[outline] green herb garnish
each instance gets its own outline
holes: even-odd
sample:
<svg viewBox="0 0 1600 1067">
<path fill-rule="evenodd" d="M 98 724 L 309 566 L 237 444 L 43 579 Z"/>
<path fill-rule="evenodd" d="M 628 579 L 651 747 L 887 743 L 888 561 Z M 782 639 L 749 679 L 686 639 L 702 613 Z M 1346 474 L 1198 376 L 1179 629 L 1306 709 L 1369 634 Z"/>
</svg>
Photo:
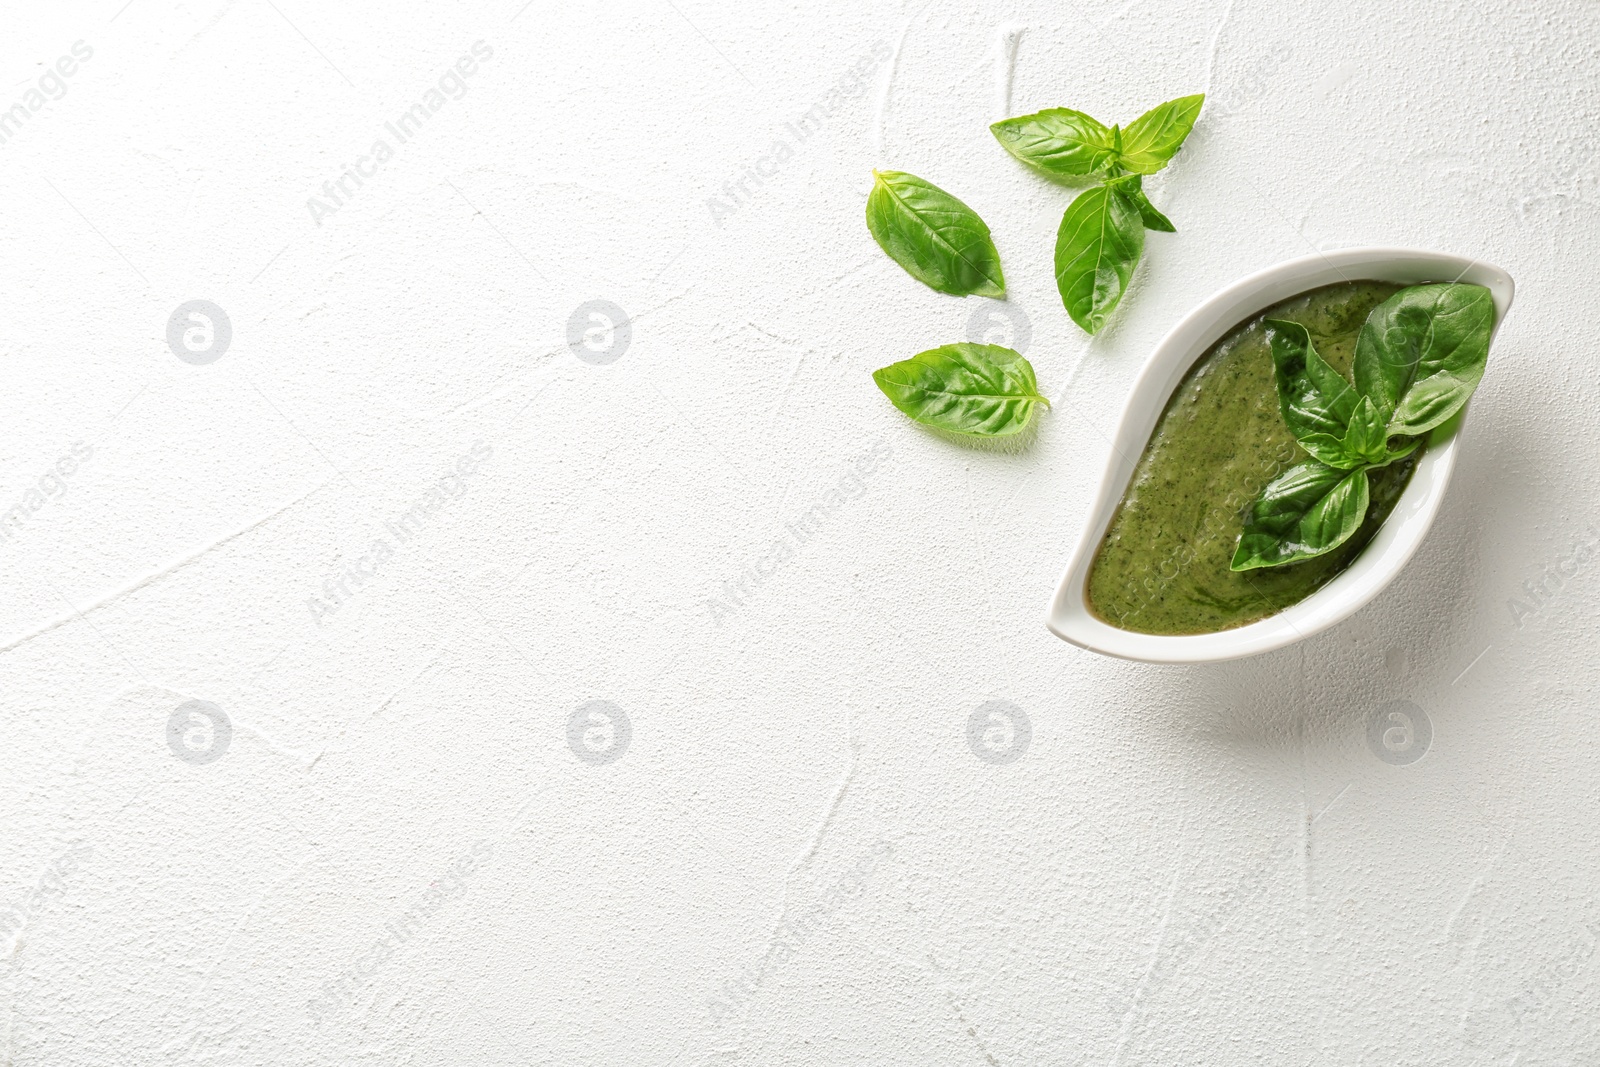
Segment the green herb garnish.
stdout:
<svg viewBox="0 0 1600 1067">
<path fill-rule="evenodd" d="M 1125 128 L 1108 127 L 1083 112 L 1058 108 L 996 122 L 990 128 L 1001 145 L 1016 158 L 1051 179 L 1079 185 L 1086 180 L 1104 183 L 1084 191 L 1067 209 L 1058 233 L 1054 262 L 1058 287 L 1068 314 L 1090 335 L 1103 326 L 1124 295 L 1143 252 L 1145 228 L 1175 233 L 1172 222 L 1151 204 L 1142 188 L 1142 176 L 1162 170 L 1183 144 L 1202 108 L 1204 93 L 1164 102 Z"/>
<path fill-rule="evenodd" d="M 975 436 L 996 437 L 1019 433 L 1027 426 L 1036 407 L 1050 403 L 1038 390 L 1033 368 L 1019 353 L 1001 346 L 972 343 L 943 345 L 873 372 L 874 380 L 895 406 L 916 421 L 951 432 Z"/>
<path fill-rule="evenodd" d="M 937 291 L 957 295 L 1004 296 L 1005 289 L 998 251 L 983 220 L 962 201 L 919 177 L 898 171 L 874 172 L 875 181 L 866 206 L 866 220 L 871 233 L 883 250 L 912 276 Z"/>
<path fill-rule="evenodd" d="M 1354 387 L 1317 354 L 1304 325 L 1272 318 L 1265 321 L 1282 417 L 1300 445 L 1312 458 L 1271 481 L 1251 507 L 1230 567 L 1236 572 L 1312 559 L 1340 546 L 1359 530 L 1369 503 L 1368 471 L 1406 457 L 1421 444 L 1421 436 L 1448 421 L 1465 405 L 1483 376 L 1495 314 L 1489 290 L 1463 282 L 1415 286 L 1402 290 L 1372 310 L 1358 336 L 1353 364 Z"/>
<path fill-rule="evenodd" d="M 1417 286 L 1405 289 L 1373 310 L 1358 336 L 1353 365 L 1356 388 L 1373 400 L 1393 434 L 1420 435 L 1444 423 L 1464 405 L 1482 378 L 1495 313 L 1489 291 L 1479 286 L 1455 283 Z"/>
<path fill-rule="evenodd" d="M 1128 190 L 1137 188 L 1139 175 L 1129 175 L 1085 191 L 1066 210 L 1059 229 L 1055 251 L 1055 272 L 1059 291 L 1069 315 L 1089 334 L 1099 331 L 1126 291 L 1143 250 L 1145 226 L 1139 204 Z"/>
<path fill-rule="evenodd" d="M 1055 180 L 1096 182 L 1068 207 L 1058 231 L 1054 274 L 1068 314 L 1091 335 L 1100 329 L 1125 294 L 1143 251 L 1145 229 L 1174 232 L 1174 224 L 1151 203 L 1142 188 L 1142 178 L 1165 167 L 1189 134 L 1205 100 L 1202 93 L 1165 103 L 1143 115 L 1124 130 L 1070 109 L 1052 109 L 995 123 L 990 129 L 1010 154 Z M 1003 298 L 1006 290 L 998 252 L 985 222 L 961 200 L 919 177 L 899 171 L 876 171 L 866 207 L 866 223 L 879 246 L 917 280 L 942 293 Z M 917 421 L 958 433 L 985 437 L 1015 434 L 1027 425 L 1036 406 L 1049 403 L 1038 392 L 1032 368 L 1017 352 L 996 346 L 965 343 L 942 346 L 874 372 L 874 380 L 897 407 Z"/>
</svg>

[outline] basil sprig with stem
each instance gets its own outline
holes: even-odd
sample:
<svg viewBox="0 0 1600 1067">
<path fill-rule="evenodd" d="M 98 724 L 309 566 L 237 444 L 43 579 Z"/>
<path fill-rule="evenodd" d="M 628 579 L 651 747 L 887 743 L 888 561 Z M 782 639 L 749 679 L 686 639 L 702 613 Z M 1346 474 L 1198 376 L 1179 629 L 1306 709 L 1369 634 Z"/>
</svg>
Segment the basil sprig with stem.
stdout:
<svg viewBox="0 0 1600 1067">
<path fill-rule="evenodd" d="M 1289 430 L 1311 458 L 1272 480 L 1250 508 L 1230 566 L 1234 572 L 1283 565 L 1319 556 L 1340 547 L 1360 529 L 1370 502 L 1368 472 L 1409 456 L 1428 433 L 1458 413 L 1482 379 L 1495 315 L 1489 290 L 1462 282 L 1412 286 L 1395 294 L 1371 311 L 1358 336 L 1353 365 L 1354 387 L 1317 354 L 1304 325 L 1284 320 L 1265 320 L 1280 411 Z"/>
<path fill-rule="evenodd" d="M 1055 261 L 1058 289 L 1070 317 L 1091 336 L 1102 328 L 1125 294 L 1144 249 L 1144 229 L 1175 233 L 1173 223 L 1150 203 L 1142 188 L 1142 177 L 1162 170 L 1182 146 L 1203 106 L 1204 93 L 1165 102 L 1145 113 L 1127 127 L 1107 126 L 1083 112 L 1058 107 L 997 122 L 990 127 L 1000 144 L 1017 159 L 1047 177 L 1067 184 L 1100 183 L 1080 194 L 1068 208 L 1058 232 Z"/>
</svg>

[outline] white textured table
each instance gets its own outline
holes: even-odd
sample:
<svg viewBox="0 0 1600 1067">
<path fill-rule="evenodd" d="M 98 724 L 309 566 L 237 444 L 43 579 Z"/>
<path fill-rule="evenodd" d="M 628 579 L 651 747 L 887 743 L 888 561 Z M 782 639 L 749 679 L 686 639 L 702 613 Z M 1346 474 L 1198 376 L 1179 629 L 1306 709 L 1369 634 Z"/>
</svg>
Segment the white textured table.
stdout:
<svg viewBox="0 0 1600 1067">
<path fill-rule="evenodd" d="M 601 4 L 334 5 L 291 0 L 10 4 L 0 98 L 4 391 L 0 512 L 0 1064 L 273 1064 L 1589 1064 L 1597 1059 L 1595 472 L 1600 4 L 1044 3 L 785 6 L 694 0 Z M 1259 660 L 1180 670 L 1097 659 L 1048 635 L 1043 611 L 1106 458 L 1106 435 L 1153 341 L 1217 286 L 1286 257 L 1358 243 L 1411 245 L 1479 256 L 1510 270 L 1521 287 L 1467 426 L 1462 460 L 1440 523 L 1399 582 L 1343 626 Z M 861 218 L 872 166 L 912 170 L 960 194 L 992 224 L 1052 414 L 1023 453 L 964 450 L 916 429 L 876 392 L 869 370 L 967 333 L 991 302 L 946 298 L 916 285 L 874 247 Z M 1188 147 L 1148 188 L 1180 232 L 1156 236 L 1114 326 L 1089 342 L 1064 315 L 1050 274 L 1053 234 L 1071 194 L 1024 173 L 985 130 L 1004 113 L 1070 105 L 1122 123 L 1161 100 L 1202 89 L 1210 100 Z"/>
</svg>

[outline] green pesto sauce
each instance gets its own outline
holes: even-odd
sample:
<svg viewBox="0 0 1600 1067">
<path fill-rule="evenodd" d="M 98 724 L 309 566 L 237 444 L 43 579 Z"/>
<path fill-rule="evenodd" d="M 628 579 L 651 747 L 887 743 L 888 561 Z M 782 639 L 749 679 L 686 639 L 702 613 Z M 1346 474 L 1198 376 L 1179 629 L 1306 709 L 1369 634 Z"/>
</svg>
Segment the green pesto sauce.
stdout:
<svg viewBox="0 0 1600 1067">
<path fill-rule="evenodd" d="M 1296 564 L 1235 573 L 1229 567 L 1247 512 L 1262 488 L 1282 471 L 1307 459 L 1285 425 L 1279 411 L 1271 357 L 1262 322 L 1266 317 L 1293 320 L 1306 326 L 1318 353 L 1349 379 L 1357 333 L 1372 308 L 1403 287 L 1386 283 L 1358 281 L 1325 286 L 1274 305 L 1233 329 L 1197 361 L 1173 393 L 1147 445 L 1092 564 L 1087 584 L 1088 607 L 1107 623 L 1136 632 L 1170 635 L 1208 633 L 1239 627 L 1271 615 L 1305 598 L 1348 566 L 1372 538 L 1400 497 L 1423 451 L 1369 474 L 1371 504 L 1364 524 L 1353 538 L 1334 552 Z"/>
</svg>

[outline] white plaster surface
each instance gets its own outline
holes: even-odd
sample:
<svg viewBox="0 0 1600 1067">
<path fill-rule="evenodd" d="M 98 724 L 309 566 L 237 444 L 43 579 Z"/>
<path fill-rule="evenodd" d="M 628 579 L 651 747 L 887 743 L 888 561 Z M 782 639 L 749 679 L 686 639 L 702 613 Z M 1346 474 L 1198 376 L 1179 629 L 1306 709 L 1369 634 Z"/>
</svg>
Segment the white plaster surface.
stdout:
<svg viewBox="0 0 1600 1067">
<path fill-rule="evenodd" d="M 0 145 L 3 396 L 0 510 L 31 502 L 0 543 L 0 1064 L 360 1064 L 1592 1064 L 1600 1060 L 1595 567 L 1595 472 L 1600 4 L 1194 2 L 602 3 L 315 4 L 300 0 L 10 2 L 0 37 L 0 108 L 19 101 L 80 40 L 93 54 Z M 1442 519 L 1400 581 L 1348 623 L 1279 654 L 1217 666 L 1169 669 L 1095 658 L 1048 635 L 1042 614 L 1106 458 L 1107 435 L 1147 350 L 1180 315 L 1220 285 L 1283 258 L 1351 244 L 1413 245 L 1484 257 L 1516 276 L 1519 299 L 1493 353 Z M 872 166 L 912 170 L 964 197 L 993 227 L 1041 383 L 1058 404 L 1024 451 L 965 450 L 917 430 L 872 387 L 872 368 L 955 339 L 986 304 L 926 291 L 880 254 L 860 218 Z M 986 132 L 1003 113 L 1069 105 L 1123 123 L 1158 101 L 1201 89 L 1211 97 L 1188 147 L 1148 188 L 1180 232 L 1155 236 L 1114 326 L 1090 341 L 1064 315 L 1050 275 L 1053 234 L 1071 193 L 1031 177 Z M 194 298 L 225 309 L 233 341 L 215 363 L 191 365 L 167 348 L 167 317 Z M 632 339 L 612 364 L 578 359 L 567 319 L 597 297 L 625 309 Z M 1020 759 L 985 763 L 968 744 L 968 716 L 991 700 L 1014 704 L 1032 727 Z M 493 53 L 404 145 L 385 130 L 481 40 Z M 1422 759 L 1390 763 L 1368 726 L 1398 700 L 1432 730 Z M 344 202 L 315 220 L 306 203 L 383 137 L 399 147 Z M 569 746 L 568 718 L 592 700 L 624 711 L 632 737 L 612 762 L 582 760 L 621 736 L 590 717 Z M 389 529 L 465 457 L 474 469 L 400 541 Z M 188 701 L 209 701 L 232 728 L 225 750 L 186 712 L 170 745 L 168 721 Z M 708 201 L 758 163 L 768 174 L 715 218 Z M 803 142 L 788 128 L 817 104 L 822 122 Z"/>
</svg>

